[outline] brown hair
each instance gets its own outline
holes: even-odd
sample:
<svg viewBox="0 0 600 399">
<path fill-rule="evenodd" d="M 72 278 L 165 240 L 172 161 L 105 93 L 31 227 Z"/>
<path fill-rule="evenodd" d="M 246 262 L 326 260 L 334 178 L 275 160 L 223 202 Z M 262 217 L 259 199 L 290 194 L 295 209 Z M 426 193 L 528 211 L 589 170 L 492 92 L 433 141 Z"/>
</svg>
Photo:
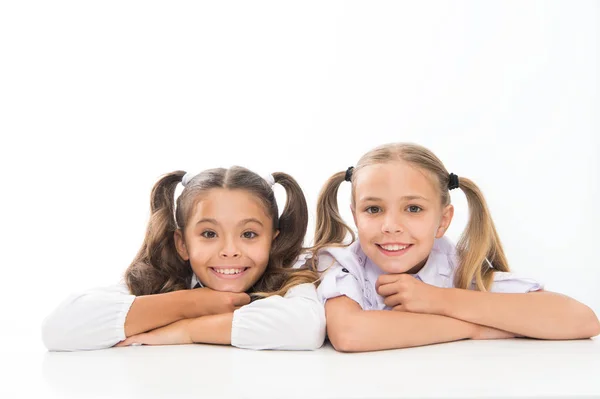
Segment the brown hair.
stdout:
<svg viewBox="0 0 600 399">
<path fill-rule="evenodd" d="M 458 288 L 470 289 L 473 280 L 477 290 L 487 291 L 493 283 L 493 271 L 509 271 L 508 264 L 498 235 L 485 200 L 479 188 L 471 180 L 460 176 L 459 187 L 467 198 L 469 209 L 469 217 L 467 225 L 458 242 L 459 266 L 455 275 L 454 285 Z M 437 183 L 441 196 L 442 208 L 450 204 L 449 183 L 449 173 L 439 158 L 426 148 L 419 145 L 407 143 L 397 143 L 380 146 L 363 155 L 352 172 L 351 183 L 361 169 L 369 165 L 399 161 L 410 163 L 430 173 Z M 345 179 L 345 172 L 337 172 L 326 182 L 319 195 L 317 206 L 317 218 L 314 244 L 311 250 L 313 255 L 326 246 L 343 245 L 346 236 L 350 233 L 353 243 L 355 234 L 340 216 L 337 203 L 337 194 L 339 186 Z M 352 185 L 352 207 L 354 207 L 354 185 Z"/>
<path fill-rule="evenodd" d="M 165 175 L 153 186 L 150 204 L 151 214 L 144 241 L 138 253 L 125 273 L 125 282 L 133 295 L 144 295 L 162 293 L 190 288 L 193 271 L 188 261 L 184 261 L 177 252 L 173 235 L 177 229 L 184 230 L 196 204 L 207 191 L 214 188 L 243 189 L 260 199 L 273 222 L 273 230 L 279 229 L 279 234 L 273 241 L 268 264 L 264 273 L 249 291 L 256 296 L 283 295 L 293 286 L 303 283 L 314 283 L 318 278 L 317 273 L 306 267 L 295 269 L 291 268 L 303 249 L 302 245 L 307 230 L 308 220 L 308 211 L 305 197 L 298 183 L 291 176 L 280 172 L 272 174 L 275 182 L 283 186 L 286 191 L 287 200 L 280 218 L 273 190 L 267 181 L 257 174 L 243 167 L 235 166 L 228 169 L 220 168 L 207 170 L 195 176 L 188 182 L 175 203 L 174 196 L 176 187 L 186 173 L 182 171 L 176 171 Z"/>
</svg>

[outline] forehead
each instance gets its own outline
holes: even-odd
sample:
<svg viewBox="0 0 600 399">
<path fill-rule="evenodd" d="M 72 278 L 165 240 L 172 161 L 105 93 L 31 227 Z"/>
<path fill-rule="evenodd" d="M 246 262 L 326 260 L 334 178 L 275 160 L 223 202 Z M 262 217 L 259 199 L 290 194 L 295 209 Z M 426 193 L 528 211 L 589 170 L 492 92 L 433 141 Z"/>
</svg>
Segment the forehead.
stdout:
<svg viewBox="0 0 600 399">
<path fill-rule="evenodd" d="M 398 197 L 414 195 L 418 195 L 427 198 L 432 198 L 439 195 L 435 178 L 431 173 L 406 162 L 400 161 L 370 165 L 360 169 L 355 178 L 355 197 L 358 202 L 365 197 L 378 197 L 383 199 L 393 197 Z"/>
<path fill-rule="evenodd" d="M 192 217 L 197 219 L 204 218 L 209 218 L 229 220 L 239 220 L 248 218 L 267 219 L 271 219 L 264 204 L 258 196 L 242 189 L 213 188 L 209 190 L 198 198 L 192 212 Z"/>
</svg>

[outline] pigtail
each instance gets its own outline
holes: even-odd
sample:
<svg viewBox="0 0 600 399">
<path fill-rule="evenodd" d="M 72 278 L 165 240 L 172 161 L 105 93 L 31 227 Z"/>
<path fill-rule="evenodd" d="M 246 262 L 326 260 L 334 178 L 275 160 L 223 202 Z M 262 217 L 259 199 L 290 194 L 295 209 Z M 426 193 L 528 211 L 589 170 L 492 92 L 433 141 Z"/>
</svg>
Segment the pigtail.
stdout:
<svg viewBox="0 0 600 399">
<path fill-rule="evenodd" d="M 308 228 L 308 209 L 305 195 L 295 179 L 286 173 L 279 172 L 271 174 L 275 181 L 285 189 L 287 200 L 278 222 L 279 235 L 275 238 L 271 251 L 269 263 L 266 271 L 253 288 L 253 297 L 265 297 L 273 295 L 283 296 L 291 288 L 302 283 L 315 283 L 318 279 L 318 274 L 307 265 L 299 268 L 292 268 L 295 262 L 303 251 L 303 242 Z"/>
<path fill-rule="evenodd" d="M 343 245 L 347 235 L 350 234 L 353 243 L 356 238 L 354 232 L 344 221 L 339 211 L 337 197 L 339 188 L 342 182 L 344 182 L 346 177 L 346 172 L 338 172 L 329 178 L 321 190 L 317 202 L 317 212 L 315 233 L 313 246 L 310 249 L 313 255 L 312 259 L 316 259 L 317 252 L 326 246 L 337 245 Z"/>
<path fill-rule="evenodd" d="M 175 204 L 174 195 L 177 185 L 186 173 L 182 171 L 175 171 L 164 176 L 155 184 L 151 192 L 150 205 L 151 213 L 143 243 L 135 258 L 125 273 L 125 281 L 132 295 L 146 295 L 173 291 L 188 288 L 191 277 L 191 270 L 177 253 L 174 241 L 174 236 L 177 226 L 174 216 Z"/>
<path fill-rule="evenodd" d="M 281 185 L 286 190 L 286 203 L 279 219 L 279 236 L 274 240 L 271 256 L 273 257 L 275 267 L 289 267 L 295 262 L 302 251 L 304 239 L 307 231 L 308 223 L 308 208 L 305 196 L 302 190 L 296 181 L 290 175 L 280 172 L 272 173 L 276 183 Z"/>
<path fill-rule="evenodd" d="M 460 261 L 455 277 L 454 285 L 458 288 L 469 289 L 473 281 L 478 291 L 487 291 L 492 285 L 494 271 L 509 272 L 509 266 L 503 248 L 484 197 L 480 189 L 469 179 L 461 177 L 459 181 L 459 187 L 464 193 L 468 201 L 469 213 L 469 219 L 465 230 L 461 236 L 457 245 Z"/>
</svg>

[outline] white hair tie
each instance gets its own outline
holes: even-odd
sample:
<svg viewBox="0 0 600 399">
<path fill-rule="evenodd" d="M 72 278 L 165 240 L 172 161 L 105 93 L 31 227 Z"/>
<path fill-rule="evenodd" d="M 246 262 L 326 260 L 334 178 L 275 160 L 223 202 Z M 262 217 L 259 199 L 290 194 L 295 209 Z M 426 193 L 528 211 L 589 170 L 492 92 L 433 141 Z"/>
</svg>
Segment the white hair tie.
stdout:
<svg viewBox="0 0 600 399">
<path fill-rule="evenodd" d="M 274 178 L 272 174 L 268 174 L 268 175 L 263 177 L 264 179 L 271 187 L 276 183 Z"/>
<path fill-rule="evenodd" d="M 189 183 L 197 174 L 195 173 L 186 172 L 186 173 L 183 177 L 181 183 L 184 187 L 188 185 Z"/>
</svg>

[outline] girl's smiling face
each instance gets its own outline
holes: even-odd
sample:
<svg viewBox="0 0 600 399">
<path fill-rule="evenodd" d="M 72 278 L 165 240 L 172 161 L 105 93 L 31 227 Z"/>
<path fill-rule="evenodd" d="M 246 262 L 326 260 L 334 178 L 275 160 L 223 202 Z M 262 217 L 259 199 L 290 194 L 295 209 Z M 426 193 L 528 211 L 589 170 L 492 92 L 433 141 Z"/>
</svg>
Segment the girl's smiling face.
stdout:
<svg viewBox="0 0 600 399">
<path fill-rule="evenodd" d="M 453 214 L 453 205 L 442 206 L 439 191 L 435 183 L 435 178 L 427 172 L 402 161 L 395 161 L 370 165 L 360 169 L 354 179 L 354 207 L 352 211 L 357 228 L 361 247 L 367 256 L 386 273 L 417 273 L 425 263 L 433 247 L 434 239 L 442 237 L 450 224 Z"/>
<path fill-rule="evenodd" d="M 189 260 L 192 270 L 203 285 L 217 291 L 245 292 L 256 283 L 265 271 L 269 261 L 271 246 L 279 231 L 273 231 L 273 221 L 266 211 L 264 204 L 256 196 L 242 189 L 232 189 L 216 188 L 210 190 L 198 200 L 183 234 L 181 230 L 175 231 L 175 241 L 178 253 L 185 260 Z"/>
</svg>

